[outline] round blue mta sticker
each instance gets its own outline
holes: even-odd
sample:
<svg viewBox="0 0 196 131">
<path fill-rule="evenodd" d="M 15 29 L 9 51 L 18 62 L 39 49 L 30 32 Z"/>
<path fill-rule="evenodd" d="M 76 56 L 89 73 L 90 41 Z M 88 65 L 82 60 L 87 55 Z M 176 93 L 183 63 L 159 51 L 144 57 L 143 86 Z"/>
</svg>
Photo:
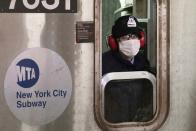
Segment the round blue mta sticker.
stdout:
<svg viewBox="0 0 196 131">
<path fill-rule="evenodd" d="M 25 88 L 29 88 L 35 85 L 39 78 L 39 68 L 35 61 L 34 61 L 31 59 L 24 59 L 20 61 L 16 64 L 17 78 L 17 84 L 22 87 Z"/>
</svg>

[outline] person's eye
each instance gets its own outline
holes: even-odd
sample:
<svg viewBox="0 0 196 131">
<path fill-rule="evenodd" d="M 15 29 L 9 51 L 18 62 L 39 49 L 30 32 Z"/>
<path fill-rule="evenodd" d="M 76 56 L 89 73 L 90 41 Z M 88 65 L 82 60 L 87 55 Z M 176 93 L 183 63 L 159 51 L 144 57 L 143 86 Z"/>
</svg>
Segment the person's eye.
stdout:
<svg viewBox="0 0 196 131">
<path fill-rule="evenodd" d="M 131 35 L 131 39 L 137 39 L 137 36 L 135 35 Z"/>
</svg>

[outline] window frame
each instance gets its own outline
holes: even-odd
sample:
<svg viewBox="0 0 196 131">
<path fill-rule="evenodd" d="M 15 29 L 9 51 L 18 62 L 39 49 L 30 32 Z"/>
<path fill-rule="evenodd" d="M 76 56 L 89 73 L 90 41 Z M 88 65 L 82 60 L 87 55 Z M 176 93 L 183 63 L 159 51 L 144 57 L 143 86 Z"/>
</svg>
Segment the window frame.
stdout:
<svg viewBox="0 0 196 131">
<path fill-rule="evenodd" d="M 145 122 L 133 122 L 119 123 L 115 124 L 109 123 L 105 120 L 103 115 L 102 112 L 101 80 L 102 76 L 101 72 L 102 62 L 102 41 L 102 22 L 101 24 L 102 18 L 102 14 L 101 10 L 102 4 L 102 0 L 95 0 L 95 14 L 94 18 L 95 22 L 95 45 L 94 54 L 95 52 L 94 59 L 95 57 L 94 66 L 95 71 L 94 82 L 94 109 L 95 119 L 102 130 L 114 130 L 118 129 L 119 131 L 123 130 L 127 130 L 148 131 L 156 130 L 161 127 L 161 126 L 166 120 L 169 113 L 169 100 L 170 102 L 169 92 L 170 86 L 169 88 L 170 75 L 169 77 L 170 67 L 169 69 L 170 61 L 170 34 L 169 29 L 170 25 L 169 21 L 170 15 L 169 7 L 170 5 L 170 1 L 168 0 L 156 0 L 157 6 L 157 62 L 157 66 L 156 68 L 157 72 L 156 76 L 157 98 L 157 105 L 156 110 L 157 108 L 155 115 L 151 121 Z"/>
</svg>

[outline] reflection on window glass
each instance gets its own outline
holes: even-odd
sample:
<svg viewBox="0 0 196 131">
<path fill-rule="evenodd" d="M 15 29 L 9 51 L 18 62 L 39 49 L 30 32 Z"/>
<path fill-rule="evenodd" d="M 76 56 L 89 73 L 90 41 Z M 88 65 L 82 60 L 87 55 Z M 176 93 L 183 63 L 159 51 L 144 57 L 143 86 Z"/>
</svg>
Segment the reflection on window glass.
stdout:
<svg viewBox="0 0 196 131">
<path fill-rule="evenodd" d="M 106 37 L 111 33 L 111 29 L 114 22 L 120 15 L 119 13 L 115 15 L 114 16 L 114 11 L 119 8 L 120 8 L 120 4 L 119 0 L 103 0 L 102 3 L 102 21 L 103 19 L 102 24 L 102 42 L 105 44 L 102 44 L 102 51 L 104 52 L 108 50 L 108 48 L 106 42 Z"/>
<path fill-rule="evenodd" d="M 104 99 L 104 116 L 107 121 L 112 123 L 129 122 L 145 122 L 151 120 L 153 116 L 153 90 L 152 85 L 150 81 L 146 79 L 138 79 L 136 80 L 131 80 L 111 81 L 107 84 L 105 88 Z"/>
<path fill-rule="evenodd" d="M 147 4 L 148 0 L 134 0 L 134 4 L 133 8 L 134 6 L 133 11 L 133 15 L 139 18 L 147 18 L 147 8 L 148 2 Z"/>
</svg>

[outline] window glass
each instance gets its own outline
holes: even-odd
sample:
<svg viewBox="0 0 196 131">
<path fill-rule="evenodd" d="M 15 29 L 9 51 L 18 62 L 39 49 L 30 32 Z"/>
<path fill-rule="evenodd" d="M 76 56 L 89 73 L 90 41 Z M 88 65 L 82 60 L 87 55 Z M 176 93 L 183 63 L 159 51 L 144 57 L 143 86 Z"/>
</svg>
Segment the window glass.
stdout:
<svg viewBox="0 0 196 131">
<path fill-rule="evenodd" d="M 149 80 L 145 79 L 137 79 L 133 80 L 115 80 L 111 81 L 106 85 L 104 94 L 105 98 L 104 103 L 104 116 L 107 121 L 111 123 L 130 122 L 145 122 L 151 120 L 153 117 L 153 88 L 152 84 Z"/>
</svg>

